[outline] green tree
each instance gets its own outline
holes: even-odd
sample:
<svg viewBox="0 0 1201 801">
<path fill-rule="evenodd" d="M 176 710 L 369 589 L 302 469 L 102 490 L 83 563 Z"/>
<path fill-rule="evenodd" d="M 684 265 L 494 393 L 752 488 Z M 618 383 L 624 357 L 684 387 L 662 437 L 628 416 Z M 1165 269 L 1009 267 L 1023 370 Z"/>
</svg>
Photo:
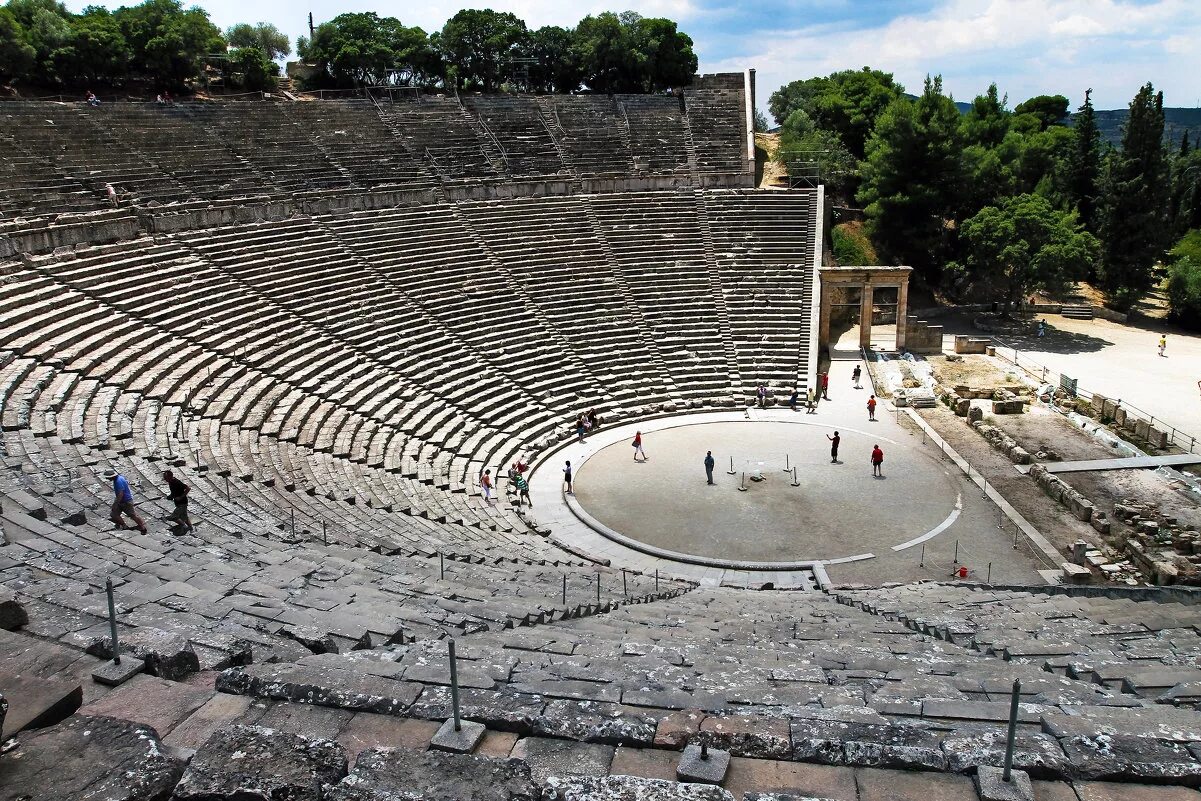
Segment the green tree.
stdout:
<svg viewBox="0 0 1201 801">
<path fill-rule="evenodd" d="M 462 9 L 446 22 L 435 42 L 445 62 L 455 68 L 458 78 L 468 87 L 477 87 L 486 92 L 496 91 L 502 83 L 513 79 L 513 58 L 519 56 L 526 43 L 528 32 L 524 22 L 511 13 L 474 9 Z"/>
<path fill-rule="evenodd" d="M 1040 129 L 1044 131 L 1053 126 L 1061 125 L 1067 120 L 1069 102 L 1067 97 L 1060 95 L 1041 95 L 1029 99 L 1017 105 L 1014 110 L 1015 115 L 1031 114 L 1039 121 Z"/>
<path fill-rule="evenodd" d="M 258 48 L 268 60 L 275 61 L 286 57 L 292 53 L 288 37 L 272 24 L 261 22 L 256 24 L 240 23 L 227 29 L 225 36 L 228 45 L 233 48 Z"/>
<path fill-rule="evenodd" d="M 277 87 L 278 65 L 258 46 L 244 46 L 230 51 L 229 58 L 230 68 L 240 86 L 250 91 L 273 91 Z"/>
<path fill-rule="evenodd" d="M 1007 308 L 1033 290 L 1056 291 L 1085 276 L 1100 249 L 1096 238 L 1081 228 L 1074 214 L 1055 210 L 1046 199 L 1038 195 L 1024 194 L 1004 199 L 998 206 L 988 206 L 961 224 L 960 239 L 967 256 L 961 266 L 972 280 L 986 282 L 999 289 Z"/>
<path fill-rule="evenodd" d="M 72 33 L 68 44 L 56 53 L 57 71 L 65 80 L 92 83 L 112 83 L 126 76 L 132 54 L 117 22 L 111 13 L 101 7 L 89 7 L 80 15 L 71 20 Z"/>
<path fill-rule="evenodd" d="M 999 98 L 997 86 L 994 82 L 989 87 L 986 93 L 975 98 L 967 114 L 962 117 L 962 131 L 965 145 L 979 145 L 985 148 L 994 148 L 1000 145 L 1010 130 L 1010 112 L 1005 108 L 1006 98 Z"/>
<path fill-rule="evenodd" d="M 1153 271 L 1167 244 L 1169 196 L 1168 168 L 1163 140 L 1164 120 L 1162 91 L 1158 94 L 1149 83 L 1142 87 L 1130 105 L 1130 112 L 1124 125 L 1121 151 L 1108 161 L 1102 180 L 1103 204 L 1100 213 L 1100 230 L 1103 246 L 1099 277 L 1110 301 L 1120 308 L 1129 308 L 1154 284 Z"/>
<path fill-rule="evenodd" d="M 528 69 L 529 89 L 536 91 L 566 93 L 578 89 L 583 79 L 583 72 L 573 50 L 574 33 L 570 30 L 555 26 L 546 26 L 530 32 L 523 56 L 536 60 Z"/>
<path fill-rule="evenodd" d="M 1193 229 L 1181 238 L 1171 251 L 1172 258 L 1168 268 L 1167 292 L 1169 304 L 1169 319 L 1196 330 L 1201 330 L 1201 229 Z"/>
<path fill-rule="evenodd" d="M 1076 209 L 1085 228 L 1095 234 L 1098 229 L 1097 213 L 1101 156 L 1101 139 L 1090 97 L 1090 89 L 1085 92 L 1085 98 L 1074 120 L 1075 143 L 1066 166 L 1067 174 L 1064 182 L 1070 204 Z"/>
<path fill-rule="evenodd" d="M 301 57 L 316 66 L 320 78 L 313 82 L 318 85 L 342 87 L 395 83 L 403 85 L 421 81 L 438 70 L 429 37 L 420 27 L 407 27 L 394 17 L 380 17 L 372 12 L 342 14 L 317 27 L 311 40 L 302 40 L 297 44 Z"/>
<path fill-rule="evenodd" d="M 131 51 L 131 72 L 177 89 L 200 74 L 202 56 L 225 52 L 226 45 L 219 29 L 211 23 L 206 12 L 196 7 L 185 10 L 178 0 L 145 0 L 140 5 L 118 8 L 113 14 Z"/>
<path fill-rule="evenodd" d="M 668 88 L 689 85 L 698 65 L 698 60 L 693 50 L 693 41 L 689 36 L 679 31 L 675 22 L 664 18 L 638 18 L 633 24 L 633 37 L 634 48 L 639 57 L 638 62 L 642 65 L 641 84 L 640 89 L 647 92 L 655 92 Z"/>
<path fill-rule="evenodd" d="M 71 15 L 64 5 L 53 0 L 9 0 L 6 7 L 24 31 L 25 41 L 34 48 L 35 54 L 31 73 L 42 81 L 61 82 L 62 78 L 58 68 L 62 50 L 69 46 L 72 36 Z"/>
<path fill-rule="evenodd" d="M 29 75 L 36 63 L 37 51 L 29 42 L 24 28 L 14 16 L 11 11 L 4 7 L 0 7 L 0 80 L 8 81 L 22 79 Z"/>
<path fill-rule="evenodd" d="M 854 156 L 859 159 L 864 158 L 866 142 L 880 115 L 888 105 L 902 95 L 903 87 L 895 83 L 891 74 L 864 67 L 860 69 L 836 72 L 827 77 L 792 82 L 774 93 L 769 100 L 769 109 L 781 125 L 794 111 L 801 110 L 810 116 L 818 126 L 834 131 Z"/>
<path fill-rule="evenodd" d="M 584 83 L 593 91 L 602 92 L 633 91 L 642 68 L 634 47 L 633 37 L 618 15 L 611 12 L 605 12 L 595 16 L 589 15 L 580 21 L 575 30 L 573 51 L 582 71 Z"/>
<path fill-rule="evenodd" d="M 862 182 L 857 196 L 865 206 L 871 225 L 873 241 L 881 255 L 892 263 L 909 263 L 932 284 L 937 279 L 951 246 L 953 210 L 958 206 L 964 180 L 959 112 L 951 99 L 943 94 L 940 76 L 933 79 L 927 78 L 922 95 L 915 102 L 904 98 L 893 101 L 881 115 L 867 146 L 867 158 L 861 167 Z"/>
</svg>

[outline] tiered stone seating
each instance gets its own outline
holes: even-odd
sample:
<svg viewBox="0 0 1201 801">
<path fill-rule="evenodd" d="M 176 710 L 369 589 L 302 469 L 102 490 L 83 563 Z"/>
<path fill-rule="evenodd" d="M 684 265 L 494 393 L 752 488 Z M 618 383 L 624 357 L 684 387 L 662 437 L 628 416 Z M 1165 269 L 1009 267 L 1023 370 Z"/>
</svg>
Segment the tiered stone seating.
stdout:
<svg viewBox="0 0 1201 801">
<path fill-rule="evenodd" d="M 427 185 L 432 181 L 418 166 L 411 155 L 397 140 L 373 105 L 365 101 L 349 101 L 336 104 L 317 102 L 287 104 L 284 108 L 288 116 L 317 140 L 325 154 L 347 174 L 357 186 L 370 187 L 389 185 Z"/>
<path fill-rule="evenodd" d="M 25 147 L 36 146 L 36 155 L 47 160 L 57 171 L 80 182 L 96 201 L 105 202 L 104 185 L 111 182 L 128 202 L 143 203 L 187 198 L 190 190 L 171 175 L 150 154 L 137 152 L 118 134 L 106 125 L 115 110 L 105 107 L 100 109 L 50 102 L 6 102 L 0 109 L 0 131 Z M 63 211 L 77 210 L 73 201 L 68 207 L 54 207 Z"/>
<path fill-rule="evenodd" d="M 573 95 L 563 96 L 553 95 L 542 99 L 548 120 L 552 120 L 567 160 L 580 176 L 612 175 L 631 175 L 633 169 L 629 127 L 614 96 Z"/>
<path fill-rule="evenodd" d="M 717 174 L 745 173 L 747 160 L 746 145 L 748 128 L 741 92 L 731 89 L 707 89 L 685 88 L 685 96 L 689 124 L 696 155 L 696 166 L 699 172 Z"/>
<path fill-rule="evenodd" d="M 380 113 L 385 122 L 391 126 L 394 133 L 414 155 L 444 179 L 497 178 L 504 172 L 504 162 L 496 143 L 475 129 L 471 117 L 456 99 L 439 96 L 422 96 L 418 102 L 400 102 L 381 105 Z"/>
<path fill-rule="evenodd" d="M 562 419 L 578 413 L 579 398 L 599 398 L 603 390 L 592 382 L 564 341 L 519 282 L 496 268 L 469 226 L 447 205 L 400 208 L 321 218 L 345 245 L 384 276 L 395 294 L 409 304 L 410 310 L 390 309 L 389 316 L 424 312 L 428 317 L 413 320 L 426 328 L 443 328 L 488 371 L 499 370 L 512 379 L 512 385 L 496 384 L 486 387 L 492 403 L 513 392 L 514 386 L 524 388 L 524 416 L 519 429 L 536 438 L 544 409 L 552 409 Z M 477 387 L 488 373 L 477 373 Z"/>
<path fill-rule="evenodd" d="M 571 197 L 459 203 L 460 211 L 508 277 L 522 285 L 526 297 L 530 297 L 605 394 L 604 403 L 610 411 L 628 404 L 667 400 L 663 376 L 657 372 L 647 334 L 630 325 L 632 304 L 636 302 L 621 274 L 597 257 L 603 247 L 580 199 Z M 579 398 L 581 410 L 594 402 L 595 398 Z"/>
<path fill-rule="evenodd" d="M 0 219 L 47 211 L 55 213 L 64 212 L 89 211 L 102 208 L 105 201 L 99 193 L 89 190 L 83 183 L 59 170 L 45 157 L 21 145 L 13 136 L 0 133 L 0 146 L 8 156 L 0 162 Z"/>
<path fill-rule="evenodd" d="M 477 117 L 492 135 L 503 152 L 505 166 L 508 173 L 515 176 L 543 176 L 567 173 L 568 169 L 564 164 L 556 141 L 553 137 L 536 98 L 531 97 L 496 95 L 471 95 L 463 99 L 464 107 Z"/>
<path fill-rule="evenodd" d="M 1037 778 L 1097 778 L 1121 775 L 1132 780 L 1195 783 L 1201 770 L 1186 746 L 1201 726 L 1201 713 L 1144 706 L 1092 684 L 1045 672 L 1030 663 L 997 661 L 813 593 L 743 592 L 725 589 L 697 589 L 662 604 L 625 606 L 602 616 L 566 620 L 525 632 L 480 632 L 457 641 L 463 716 L 497 729 L 542 736 L 648 748 L 679 748 L 702 732 L 709 742 L 739 755 L 830 764 L 970 773 L 983 764 L 1000 764 L 1013 679 L 1023 682 L 1014 764 Z M 441 645 L 421 642 L 349 656 L 308 656 L 295 665 L 265 665 L 229 669 L 218 680 L 218 689 L 270 698 L 290 698 L 333 707 L 358 708 L 367 694 L 373 707 L 393 714 L 438 720 L 449 716 L 445 671 L 429 666 L 444 654 Z M 1084 716 L 1129 722 L 1125 733 L 1100 735 L 1077 724 Z M 340 688 L 360 688 L 353 697 Z"/>
<path fill-rule="evenodd" d="M 650 331 L 651 337 L 678 387 L 685 387 L 684 396 L 711 398 L 729 395 L 729 372 L 722 335 L 714 310 L 718 294 L 710 282 L 695 194 L 689 191 L 618 195 L 598 195 L 586 199 L 596 214 L 600 229 L 633 296 L 633 308 Z"/>
<path fill-rule="evenodd" d="M 84 112 L 94 121 L 102 125 L 127 144 L 134 153 L 144 156 L 167 172 L 187 188 L 187 198 L 208 199 L 242 197 L 279 190 L 259 169 L 257 165 L 242 159 L 190 119 L 188 104 L 173 106 L 159 106 L 152 104 L 107 104 L 99 108 L 89 108 Z"/>
<path fill-rule="evenodd" d="M 635 173 L 652 175 L 673 174 L 687 175 L 689 170 L 689 159 L 687 125 L 684 114 L 677 98 L 649 95 L 617 95 L 617 102 L 629 131 Z"/>
<path fill-rule="evenodd" d="M 1201 606 L 1169 602 L 1139 601 L 1123 597 L 1052 595 L 1024 591 L 921 584 L 894 588 L 842 593 L 842 599 L 880 615 L 904 622 L 915 629 L 1004 660 L 1037 665 L 1046 671 L 1100 684 L 1110 691 L 1160 703 L 1196 707 L 1201 704 L 1201 639 L 1196 628 L 1201 616 Z"/>
<path fill-rule="evenodd" d="M 314 132 L 301 122 L 286 114 L 282 105 L 273 103 L 241 102 L 237 103 L 188 104 L 182 108 L 196 123 L 205 127 L 234 152 L 256 166 L 273 184 L 289 191 L 298 191 L 345 188 L 351 185 L 352 179 L 335 165 L 314 139 Z"/>
<path fill-rule="evenodd" d="M 811 192 L 758 192 L 747 190 L 705 192 L 715 257 L 725 295 L 741 376 L 749 393 L 759 382 L 766 382 L 772 390 L 786 395 L 794 387 L 806 388 L 809 356 L 808 352 L 814 284 L 812 231 L 816 220 L 816 194 Z"/>
</svg>

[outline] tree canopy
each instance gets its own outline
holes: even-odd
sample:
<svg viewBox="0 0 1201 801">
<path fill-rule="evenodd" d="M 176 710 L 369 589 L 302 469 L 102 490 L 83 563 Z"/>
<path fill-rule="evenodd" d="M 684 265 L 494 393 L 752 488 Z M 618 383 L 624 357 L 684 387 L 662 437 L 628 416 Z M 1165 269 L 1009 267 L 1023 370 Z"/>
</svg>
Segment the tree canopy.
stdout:
<svg viewBox="0 0 1201 801">
<path fill-rule="evenodd" d="M 1074 214 L 1054 209 L 1046 198 L 1035 194 L 1023 194 L 1003 199 L 998 206 L 987 206 L 961 224 L 960 236 L 965 254 L 963 265 L 955 265 L 978 277 L 999 285 L 1006 304 L 1013 304 L 1032 290 L 1061 291 L 1072 282 L 1085 277 L 1099 250 L 1097 239 L 1081 228 Z"/>
<path fill-rule="evenodd" d="M 783 124 L 792 113 L 798 110 L 804 111 L 818 126 L 835 132 L 854 157 L 860 159 L 865 157 L 866 142 L 884 110 L 903 93 L 903 87 L 895 83 L 891 74 L 864 67 L 860 70 L 848 70 L 834 73 L 828 76 L 792 82 L 773 93 L 769 100 L 769 109 L 779 124 Z"/>
</svg>

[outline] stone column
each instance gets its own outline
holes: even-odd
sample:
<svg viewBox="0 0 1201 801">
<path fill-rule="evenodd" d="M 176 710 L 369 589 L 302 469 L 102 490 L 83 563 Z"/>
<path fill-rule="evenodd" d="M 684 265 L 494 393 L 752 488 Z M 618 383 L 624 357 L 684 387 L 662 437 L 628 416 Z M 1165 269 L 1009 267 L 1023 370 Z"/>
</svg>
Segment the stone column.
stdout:
<svg viewBox="0 0 1201 801">
<path fill-rule="evenodd" d="M 823 281 L 821 290 L 820 307 L 820 314 L 818 338 L 819 347 L 828 347 L 830 340 L 830 328 L 832 309 L 831 299 L 829 293 L 839 288 L 837 284 L 828 283 Z"/>
<path fill-rule="evenodd" d="M 873 288 L 869 279 L 864 282 L 862 289 L 860 319 L 860 347 L 865 348 L 870 348 L 873 304 Z"/>
<path fill-rule="evenodd" d="M 898 352 L 902 351 L 906 347 L 907 325 L 907 298 L 908 278 L 906 277 L 900 284 L 898 291 L 896 325 L 896 341 L 895 346 Z"/>
</svg>

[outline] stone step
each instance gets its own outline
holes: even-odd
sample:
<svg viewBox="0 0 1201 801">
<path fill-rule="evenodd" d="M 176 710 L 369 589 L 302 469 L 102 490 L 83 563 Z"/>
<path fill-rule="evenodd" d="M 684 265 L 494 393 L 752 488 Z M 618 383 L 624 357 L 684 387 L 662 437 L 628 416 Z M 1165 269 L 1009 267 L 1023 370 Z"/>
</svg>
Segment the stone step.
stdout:
<svg viewBox="0 0 1201 801">
<path fill-rule="evenodd" d="M 3 720 L 3 739 L 23 730 L 41 728 L 57 723 L 69 717 L 80 707 L 83 701 L 83 689 L 80 683 L 63 679 L 41 678 L 26 674 L 15 674 L 0 670 L 0 692 L 8 702 L 8 710 Z"/>
</svg>

